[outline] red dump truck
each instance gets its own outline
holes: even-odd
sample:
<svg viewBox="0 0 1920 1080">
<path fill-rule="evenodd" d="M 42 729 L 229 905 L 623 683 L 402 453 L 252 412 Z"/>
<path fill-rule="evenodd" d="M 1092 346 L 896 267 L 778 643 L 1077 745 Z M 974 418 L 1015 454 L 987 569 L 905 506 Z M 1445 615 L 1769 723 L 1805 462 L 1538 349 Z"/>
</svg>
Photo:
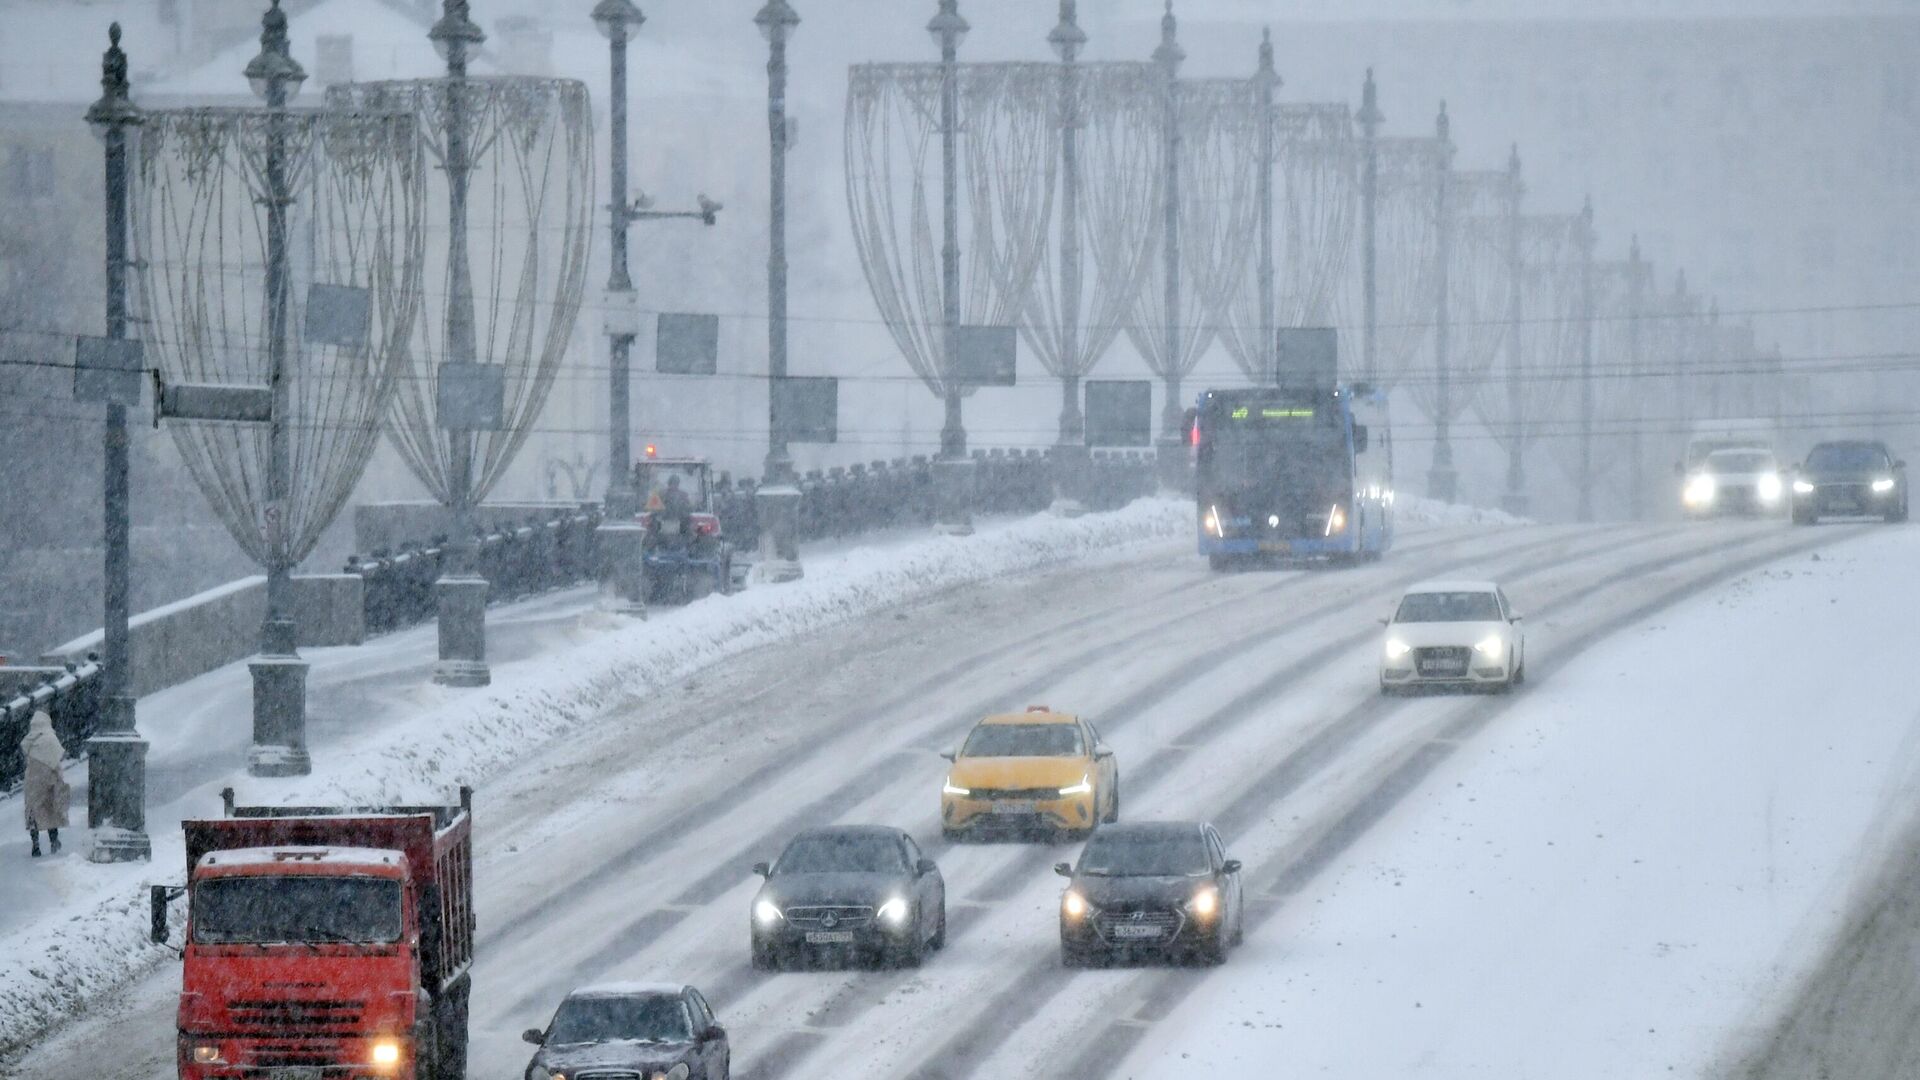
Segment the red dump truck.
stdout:
<svg viewBox="0 0 1920 1080">
<path fill-rule="evenodd" d="M 152 937 L 157 944 L 167 940 L 169 900 L 188 897 L 178 1029 L 178 1074 L 181 1080 L 270 1077 L 274 1080 L 465 1080 L 470 976 L 473 947 L 471 789 L 461 788 L 459 805 L 329 808 L 237 807 L 231 788 L 223 792 L 224 818 L 183 822 L 189 881 L 182 887 L 152 886 Z"/>
</svg>

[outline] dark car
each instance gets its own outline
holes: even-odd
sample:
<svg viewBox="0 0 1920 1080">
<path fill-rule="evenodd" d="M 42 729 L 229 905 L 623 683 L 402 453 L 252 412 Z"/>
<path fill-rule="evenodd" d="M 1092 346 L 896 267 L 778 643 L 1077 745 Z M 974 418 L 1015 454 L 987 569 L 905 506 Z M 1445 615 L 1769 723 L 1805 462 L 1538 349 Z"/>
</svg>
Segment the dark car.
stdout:
<svg viewBox="0 0 1920 1080">
<path fill-rule="evenodd" d="M 691 986 L 672 984 L 611 984 L 574 990 L 563 1000 L 546 1029 L 527 1029 L 522 1038 L 540 1047 L 525 1070 L 525 1080 L 558 1080 L 562 1077 L 634 1076 L 667 1080 L 728 1080 L 730 1073 L 729 1039 L 700 993 Z"/>
<path fill-rule="evenodd" d="M 1060 918 L 1062 961 L 1068 967 L 1083 966 L 1094 958 L 1147 954 L 1191 958 L 1215 965 L 1224 961 L 1228 947 L 1239 944 L 1245 930 L 1240 862 L 1226 857 L 1221 840 L 1211 824 L 1188 822 L 1139 822 L 1100 826 L 1084 848 L 1076 866 L 1057 864 L 1055 872 L 1072 880 L 1062 899 Z"/>
<path fill-rule="evenodd" d="M 1812 524 L 1823 516 L 1877 516 L 1888 522 L 1904 522 L 1908 516 L 1908 488 L 1904 461 L 1895 458 L 1883 442 L 1851 440 L 1824 442 L 1813 447 L 1804 463 L 1795 470 L 1792 480 L 1792 520 L 1797 524 Z"/>
<path fill-rule="evenodd" d="M 752 962 L 757 970 L 771 970 L 798 956 L 867 959 L 917 967 L 925 953 L 945 945 L 945 884 L 934 862 L 924 857 L 914 840 L 902 830 L 879 826 L 838 826 L 805 830 L 793 838 L 774 864 L 756 863 L 753 872 L 768 878 L 754 899 L 750 915 Z"/>
</svg>

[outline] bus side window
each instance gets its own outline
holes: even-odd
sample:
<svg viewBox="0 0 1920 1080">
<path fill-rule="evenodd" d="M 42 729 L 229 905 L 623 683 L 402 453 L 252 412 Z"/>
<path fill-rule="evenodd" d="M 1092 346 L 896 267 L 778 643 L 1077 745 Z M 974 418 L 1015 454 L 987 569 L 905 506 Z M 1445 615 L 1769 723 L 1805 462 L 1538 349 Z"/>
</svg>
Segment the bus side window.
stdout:
<svg viewBox="0 0 1920 1080">
<path fill-rule="evenodd" d="M 1369 428 L 1365 425 L 1355 424 L 1353 430 L 1354 450 L 1355 454 L 1366 453 L 1369 447 Z"/>
</svg>

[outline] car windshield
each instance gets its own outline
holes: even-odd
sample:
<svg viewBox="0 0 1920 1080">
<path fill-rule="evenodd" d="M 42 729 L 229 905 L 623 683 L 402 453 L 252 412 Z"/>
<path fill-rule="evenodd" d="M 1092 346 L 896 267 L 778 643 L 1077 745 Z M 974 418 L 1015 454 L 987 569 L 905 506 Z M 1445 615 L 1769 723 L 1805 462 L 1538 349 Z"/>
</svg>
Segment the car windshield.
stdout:
<svg viewBox="0 0 1920 1080">
<path fill-rule="evenodd" d="M 1724 475 L 1768 472 L 1775 469 L 1775 464 L 1771 455 L 1762 452 L 1744 451 L 1723 452 L 1711 454 L 1706 463 L 1707 471 Z"/>
<path fill-rule="evenodd" d="M 1861 471 L 1889 468 L 1887 456 L 1879 447 L 1860 444 L 1828 444 L 1815 447 L 1809 454 L 1807 466 L 1810 470 L 1823 471 Z"/>
<path fill-rule="evenodd" d="M 273 875 L 208 879 L 195 886 L 191 908 L 192 938 L 198 944 L 333 943 L 377 944 L 399 941 L 403 926 L 400 882 L 388 879 L 337 876 Z"/>
<path fill-rule="evenodd" d="M 546 1041 L 556 1044 L 594 1043 L 620 1040 L 641 1041 L 685 1041 L 691 1039 L 691 1027 L 684 1004 L 678 997 L 664 994 L 624 996 L 589 996 L 569 998 L 561 1005 L 552 1022 Z"/>
<path fill-rule="evenodd" d="M 1078 870 L 1082 874 L 1100 876 L 1199 876 L 1211 869 L 1205 843 L 1198 829 L 1177 832 L 1125 832 L 1097 831 L 1081 855 Z"/>
<path fill-rule="evenodd" d="M 906 870 L 905 858 L 897 840 L 885 834 L 823 834 L 800 837 L 791 842 L 781 856 L 774 870 L 775 874 L 804 873 L 896 873 Z"/>
<path fill-rule="evenodd" d="M 975 728 L 964 745 L 961 757 L 1029 757 L 1084 756 L 1083 740 L 1077 724 L 1061 724 L 983 724 Z"/>
<path fill-rule="evenodd" d="M 1493 593 L 1480 591 L 1411 593 L 1404 597 L 1393 621 L 1404 623 L 1468 622 L 1497 621 L 1501 618 L 1497 601 Z"/>
</svg>

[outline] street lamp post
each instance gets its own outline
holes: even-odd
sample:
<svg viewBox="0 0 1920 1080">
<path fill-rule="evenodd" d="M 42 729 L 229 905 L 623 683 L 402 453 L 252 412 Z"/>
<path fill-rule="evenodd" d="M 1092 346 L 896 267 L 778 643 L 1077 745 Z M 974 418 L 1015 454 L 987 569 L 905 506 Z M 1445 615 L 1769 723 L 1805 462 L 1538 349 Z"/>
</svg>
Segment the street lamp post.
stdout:
<svg viewBox="0 0 1920 1080">
<path fill-rule="evenodd" d="M 1644 385 L 1643 321 L 1649 275 L 1636 234 L 1631 239 L 1628 266 L 1627 348 L 1630 377 L 1638 385 Z M 1645 477 L 1643 418 L 1628 416 L 1629 430 L 1628 469 L 1629 518 L 1640 521 L 1645 513 Z"/>
<path fill-rule="evenodd" d="M 1177 23 L 1172 8 L 1172 0 L 1168 0 L 1161 24 L 1162 38 L 1151 59 L 1162 71 L 1163 239 L 1162 247 L 1165 309 L 1164 344 L 1166 389 L 1160 440 L 1156 455 L 1162 485 L 1178 488 L 1185 473 L 1185 437 L 1179 373 L 1181 326 L 1180 156 L 1183 139 L 1179 117 L 1179 69 L 1187 54 L 1177 41 Z"/>
<path fill-rule="evenodd" d="M 1079 358 L 1081 345 L 1082 255 L 1079 215 L 1081 188 L 1078 135 L 1083 122 L 1080 99 L 1078 59 L 1089 38 L 1078 24 L 1076 0 L 1060 0 L 1058 25 L 1048 34 L 1048 42 L 1061 62 L 1059 117 L 1061 136 L 1061 209 L 1060 214 L 1061 286 L 1059 355 L 1062 366 L 1062 404 L 1057 442 L 1053 452 L 1056 495 L 1052 509 L 1063 516 L 1077 516 L 1086 510 L 1080 498 L 1090 460 L 1080 396 Z"/>
<path fill-rule="evenodd" d="M 1362 106 L 1356 118 L 1361 127 L 1363 138 L 1362 212 L 1362 372 L 1367 379 L 1381 378 L 1377 367 L 1377 219 L 1379 180 L 1377 133 L 1385 118 L 1379 107 L 1373 70 L 1368 68 L 1363 86 Z"/>
<path fill-rule="evenodd" d="M 127 685 L 129 667 L 130 557 L 129 440 L 125 405 L 111 402 L 107 406 L 104 453 L 104 632 L 99 718 L 88 744 L 88 823 L 93 836 L 89 857 L 95 863 L 150 859 L 151 843 L 145 829 L 145 757 L 148 745 L 136 730 L 136 702 Z M 103 142 L 105 150 L 106 263 L 106 335 L 113 340 L 127 337 L 128 204 L 128 133 L 143 122 L 130 97 L 127 57 L 120 47 L 121 27 L 116 21 L 109 29 L 110 46 L 102 59 L 102 94 L 85 116 Z"/>
<path fill-rule="evenodd" d="M 958 211 L 958 50 L 971 26 L 959 13 L 957 0 L 940 0 L 938 11 L 926 28 L 941 51 L 941 107 L 943 228 L 942 265 L 942 335 L 944 414 L 939 458 L 936 463 L 937 527 L 943 532 L 959 535 L 972 532 L 970 507 L 974 477 L 963 423 L 961 374 L 957 351 L 960 322 L 960 257 Z"/>
<path fill-rule="evenodd" d="M 610 45 L 610 215 L 610 274 L 607 286 L 607 333 L 609 337 L 608 472 L 602 523 L 597 531 L 604 571 L 619 610 L 633 614 L 645 614 L 645 593 L 643 550 L 644 531 L 634 517 L 638 509 L 632 485 L 630 353 L 636 334 L 634 289 L 629 273 L 628 231 L 630 219 L 625 212 L 628 188 L 627 42 L 645 21 L 645 15 L 629 0 L 599 0 L 590 16 Z"/>
<path fill-rule="evenodd" d="M 469 51 L 485 41 L 484 32 L 470 19 L 467 0 L 444 0 L 442 15 L 428 35 L 445 60 L 447 75 L 445 111 L 445 169 L 447 176 L 449 237 L 445 349 L 450 362 L 469 364 L 479 361 L 468 232 L 468 203 L 472 164 L 467 127 L 465 86 Z M 452 523 L 443 572 L 436 585 L 439 656 L 433 681 L 447 686 L 475 687 L 490 684 L 490 669 L 486 660 L 485 602 L 489 585 L 477 572 L 477 541 L 473 517 L 473 472 L 477 431 L 449 428 L 451 469 L 448 483 Z"/>
<path fill-rule="evenodd" d="M 1538 420 L 1521 416 L 1524 393 L 1522 338 L 1525 328 L 1522 323 L 1524 278 L 1521 207 L 1525 191 L 1517 148 L 1516 143 L 1511 147 L 1508 165 L 1506 240 L 1509 286 L 1506 348 L 1509 421 L 1515 427 L 1509 436 L 1506 489 L 1502 499 L 1502 510 L 1523 517 L 1529 509 L 1524 452 L 1527 432 L 1522 425 Z"/>
<path fill-rule="evenodd" d="M 1577 521 L 1588 522 L 1593 521 L 1594 471 L 1593 449 L 1596 402 L 1594 379 L 1594 262 L 1596 239 L 1593 227 L 1594 213 L 1590 195 L 1584 202 L 1578 225 L 1579 288 L 1580 358 L 1579 434 L 1580 440 L 1577 503 Z"/>
<path fill-rule="evenodd" d="M 796 484 L 786 428 L 777 400 L 781 385 L 788 375 L 788 279 L 786 211 L 788 132 L 786 101 L 788 75 L 786 47 L 801 19 L 786 0 L 768 0 L 753 20 L 769 45 L 768 80 L 768 114 L 770 145 L 770 234 L 768 260 L 768 344 L 769 446 L 760 486 L 755 497 L 761 527 L 759 564 L 755 571 L 758 582 L 786 583 L 803 577 L 795 538 L 801 494 Z"/>
<path fill-rule="evenodd" d="M 1257 176 L 1258 240 L 1259 338 L 1256 352 L 1261 368 L 1274 383 L 1280 382 L 1276 318 L 1276 275 L 1274 255 L 1273 173 L 1275 165 L 1274 119 L 1276 90 L 1282 83 L 1276 69 L 1270 29 L 1263 29 L 1255 81 L 1258 95 L 1259 165 Z"/>
<path fill-rule="evenodd" d="M 1452 164 L 1454 153 L 1446 104 L 1442 100 L 1436 123 L 1436 249 L 1435 346 L 1436 380 L 1434 407 L 1435 442 L 1428 480 L 1428 496 L 1442 502 L 1453 503 L 1457 493 L 1457 478 L 1450 439 L 1450 425 L 1453 408 L 1451 376 L 1450 273 L 1453 241 Z"/>
<path fill-rule="evenodd" d="M 255 776 L 304 775 L 312 770 L 305 743 L 305 687 L 308 665 L 298 657 L 292 603 L 292 565 L 286 540 L 292 488 L 292 392 L 288 210 L 293 202 L 287 170 L 286 108 L 306 77 L 303 68 L 290 57 L 287 16 L 276 0 L 262 18 L 261 51 L 246 65 L 245 76 L 270 113 L 264 166 L 266 234 L 266 329 L 271 403 L 265 516 L 267 524 L 267 615 L 262 631 L 261 656 L 250 664 L 254 689 L 253 738 L 248 771 Z"/>
</svg>

